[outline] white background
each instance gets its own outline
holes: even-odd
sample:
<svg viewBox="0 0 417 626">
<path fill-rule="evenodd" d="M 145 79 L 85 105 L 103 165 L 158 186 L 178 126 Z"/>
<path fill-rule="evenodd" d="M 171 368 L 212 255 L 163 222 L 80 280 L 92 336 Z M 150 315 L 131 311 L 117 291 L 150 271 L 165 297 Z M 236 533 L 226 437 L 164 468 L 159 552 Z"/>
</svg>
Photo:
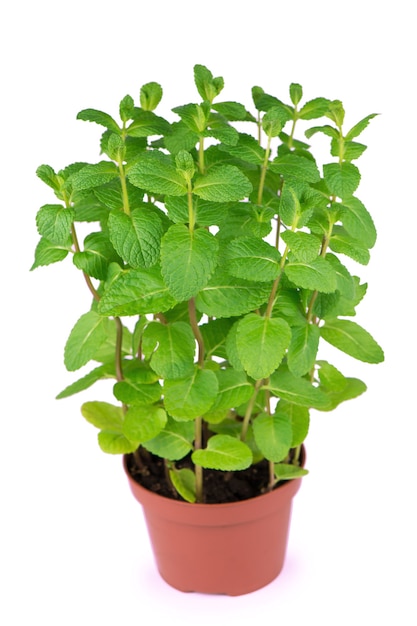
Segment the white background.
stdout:
<svg viewBox="0 0 417 626">
<path fill-rule="evenodd" d="M 415 241 L 416 49 L 412 3 L 405 0 L 388 3 L 325 0 L 289 2 L 261 0 L 251 3 L 229 1 L 115 2 L 51 2 L 18 2 L 1 10 L 1 230 L 1 317 L 2 395 L 0 443 L 1 512 L 0 517 L 0 622 L 5 625 L 78 626 L 151 623 L 252 624 L 261 620 L 272 624 L 338 626 L 394 623 L 417 624 L 416 581 L 415 446 L 416 442 L 415 371 Z M 92 106 L 116 115 L 120 99 L 129 92 L 137 101 L 140 86 L 153 79 L 164 86 L 163 115 L 178 104 L 197 100 L 192 71 L 194 63 L 203 63 L 227 83 L 221 98 L 241 100 L 251 109 L 250 89 L 255 84 L 286 100 L 289 82 L 301 82 L 307 99 L 319 96 L 343 100 L 347 113 L 347 128 L 369 113 L 380 113 L 360 138 L 370 147 L 359 161 L 363 179 L 357 194 L 373 215 L 380 235 L 369 266 L 355 269 L 370 286 L 356 318 L 385 348 L 386 360 L 382 365 L 363 365 L 346 358 L 335 362 L 345 374 L 365 379 L 369 392 L 332 413 L 315 413 L 307 443 L 309 474 L 296 498 L 287 561 L 282 576 L 263 590 L 237 598 L 183 594 L 168 587 L 156 573 L 139 505 L 130 496 L 119 458 L 102 454 L 96 443 L 96 432 L 80 417 L 79 404 L 88 399 L 102 399 L 100 386 L 68 400 L 54 401 L 55 394 L 75 379 L 63 369 L 62 349 L 73 323 L 89 308 L 89 294 L 70 262 L 29 272 L 37 239 L 35 212 L 54 198 L 34 174 L 38 164 L 47 163 L 58 169 L 77 160 L 97 162 L 100 128 L 74 119 L 79 110 Z"/>
</svg>

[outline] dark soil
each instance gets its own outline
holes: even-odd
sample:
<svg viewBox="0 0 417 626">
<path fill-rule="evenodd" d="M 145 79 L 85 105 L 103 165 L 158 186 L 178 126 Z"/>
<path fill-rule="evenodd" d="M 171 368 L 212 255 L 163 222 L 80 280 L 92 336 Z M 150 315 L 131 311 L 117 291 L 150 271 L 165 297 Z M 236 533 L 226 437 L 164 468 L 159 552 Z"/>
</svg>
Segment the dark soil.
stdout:
<svg viewBox="0 0 417 626">
<path fill-rule="evenodd" d="M 266 491 L 269 479 L 268 461 L 262 461 L 245 470 L 234 472 L 226 472 L 205 469 L 203 475 L 204 494 L 205 504 L 235 502 L 255 497 Z M 142 450 L 141 455 L 142 469 L 138 465 L 134 455 L 127 455 L 127 467 L 133 479 L 144 487 L 163 496 L 174 499 L 183 500 L 170 484 L 169 479 L 167 478 L 163 459 Z M 175 464 L 179 467 L 192 467 L 189 457 Z"/>
</svg>

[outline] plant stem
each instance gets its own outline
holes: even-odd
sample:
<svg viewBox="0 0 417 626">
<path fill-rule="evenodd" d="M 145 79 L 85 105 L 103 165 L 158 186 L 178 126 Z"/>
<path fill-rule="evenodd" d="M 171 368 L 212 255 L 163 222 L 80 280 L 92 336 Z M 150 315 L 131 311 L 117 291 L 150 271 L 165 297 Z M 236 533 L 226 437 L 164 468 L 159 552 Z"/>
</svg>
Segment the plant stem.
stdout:
<svg viewBox="0 0 417 626">
<path fill-rule="evenodd" d="M 263 379 L 259 379 L 261 380 L 256 381 L 253 394 L 248 403 L 244 418 L 242 425 L 241 433 L 240 437 L 241 441 L 244 441 L 246 437 L 253 409 L 255 405 L 258 393 L 263 383 Z"/>
<path fill-rule="evenodd" d="M 272 491 L 273 488 L 276 482 L 275 473 L 275 464 L 272 460 L 268 462 L 269 476 L 269 480 L 268 484 L 267 489 L 268 492 Z"/>
<path fill-rule="evenodd" d="M 125 172 L 122 160 L 120 159 L 118 162 L 118 167 L 120 176 L 119 176 L 121 183 L 123 203 L 123 209 L 126 214 L 130 216 L 130 208 L 128 194 L 127 189 Z"/>
<path fill-rule="evenodd" d="M 204 137 L 200 135 L 199 140 L 199 145 L 198 160 L 199 170 L 201 174 L 205 174 L 205 170 L 204 149 Z"/>
<path fill-rule="evenodd" d="M 191 233 L 193 233 L 195 224 L 195 213 L 193 204 L 192 185 L 190 180 L 188 183 L 187 197 L 188 205 L 188 211 L 189 229 Z"/>
<path fill-rule="evenodd" d="M 268 135 L 267 145 L 264 160 L 261 169 L 261 174 L 259 186 L 258 191 L 257 201 L 258 205 L 262 205 L 262 199 L 265 182 L 266 175 L 268 167 L 269 159 L 271 148 L 271 137 Z"/>
<path fill-rule="evenodd" d="M 124 378 L 122 367 L 122 354 L 123 332 L 123 326 L 121 321 L 119 317 L 114 318 L 115 321 L 117 334 L 116 335 L 115 358 L 116 376 L 119 382 L 125 379 Z"/>
<path fill-rule="evenodd" d="M 200 367 L 204 367 L 204 362 L 205 350 L 204 341 L 198 324 L 196 312 L 195 302 L 194 298 L 191 298 L 188 303 L 188 306 L 190 323 L 193 333 L 198 345 L 198 364 Z"/>
<path fill-rule="evenodd" d="M 196 493 L 196 503 L 203 503 L 203 469 L 200 465 L 195 465 Z M 202 417 L 197 417 L 195 421 L 195 431 L 194 448 L 195 450 L 202 449 Z"/>
</svg>

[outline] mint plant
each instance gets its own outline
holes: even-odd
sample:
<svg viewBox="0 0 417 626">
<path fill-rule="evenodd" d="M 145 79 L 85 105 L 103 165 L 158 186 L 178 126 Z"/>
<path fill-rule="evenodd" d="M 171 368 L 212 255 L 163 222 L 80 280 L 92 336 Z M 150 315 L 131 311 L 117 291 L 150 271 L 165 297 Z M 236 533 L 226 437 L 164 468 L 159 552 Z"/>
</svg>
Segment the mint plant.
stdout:
<svg viewBox="0 0 417 626">
<path fill-rule="evenodd" d="M 374 222 L 362 202 L 354 195 L 361 181 L 356 161 L 367 147 L 356 140 L 375 115 L 368 115 L 346 131 L 343 103 L 319 97 L 303 102 L 302 86 L 291 83 L 288 103 L 253 86 L 253 112 L 238 102 L 220 100 L 224 81 L 199 64 L 193 70 L 200 101 L 174 107 L 175 121 L 168 121 L 154 113 L 162 97 L 162 86 L 153 82 L 142 86 L 138 104 L 129 95 L 120 100 L 119 121 L 97 109 L 84 109 L 77 118 L 104 126 L 100 144 L 102 159 L 97 164 L 75 163 L 56 173 L 50 165 L 40 165 L 36 175 L 53 190 L 59 202 L 43 205 L 36 217 L 39 239 L 33 269 L 69 258 L 82 274 L 92 297 L 91 309 L 82 315 L 71 330 L 64 352 L 65 367 L 72 373 L 93 360 L 96 366 L 57 395 L 60 399 L 90 388 L 99 379 L 112 379 L 115 403 L 93 401 L 82 404 L 82 415 L 99 430 L 98 441 L 103 452 L 134 455 L 138 467 L 143 468 L 150 453 L 164 459 L 168 479 L 185 501 L 204 502 L 203 477 L 205 468 L 237 473 L 266 458 L 269 466 L 269 490 L 279 482 L 306 474 L 300 463 L 300 450 L 309 428 L 310 410 L 328 411 L 366 391 L 363 381 L 347 377 L 318 354 L 321 339 L 364 363 L 381 363 L 384 352 L 368 332 L 351 319 L 367 288 L 344 263 L 367 265 L 376 237 Z M 319 166 L 308 142 L 319 132 L 330 138 L 330 161 Z M 77 231 L 79 222 L 91 228 L 81 243 Z M 191 457 L 192 467 L 180 467 L 183 458 Z M 295 137 L 303 129 L 304 139 Z"/>
</svg>

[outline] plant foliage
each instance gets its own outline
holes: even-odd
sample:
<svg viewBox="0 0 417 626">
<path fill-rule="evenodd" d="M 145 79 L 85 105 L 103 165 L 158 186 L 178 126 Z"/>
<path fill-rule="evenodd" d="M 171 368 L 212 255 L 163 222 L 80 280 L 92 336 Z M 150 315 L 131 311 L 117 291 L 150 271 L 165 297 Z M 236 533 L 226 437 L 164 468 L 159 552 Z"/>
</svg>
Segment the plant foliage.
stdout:
<svg viewBox="0 0 417 626">
<path fill-rule="evenodd" d="M 128 95 L 119 102 L 119 119 L 91 107 L 80 112 L 77 118 L 102 126 L 101 157 L 97 163 L 74 163 L 56 173 L 50 165 L 40 165 L 37 176 L 54 191 L 55 201 L 40 208 L 36 220 L 39 236 L 33 268 L 69 259 L 84 276 L 92 297 L 92 306 L 74 323 L 63 354 L 67 370 L 75 371 L 92 362 L 93 368 L 58 394 L 63 398 L 86 389 L 102 379 L 113 380 L 114 404 L 96 401 L 83 403 L 82 415 L 99 430 L 99 444 L 105 452 L 141 454 L 142 449 L 165 459 L 171 482 L 185 501 L 203 501 L 201 474 L 205 468 L 237 473 L 263 457 L 270 463 L 270 489 L 277 482 L 306 474 L 299 466 L 300 448 L 308 432 L 310 410 L 328 411 L 367 389 L 360 380 L 346 377 L 318 354 L 321 339 L 354 358 L 369 363 L 381 363 L 384 353 L 368 331 L 350 319 L 367 288 L 349 269 L 356 263 L 366 264 L 377 237 L 373 219 L 356 194 L 361 178 L 356 162 L 367 146 L 356 141 L 376 115 L 368 115 L 346 131 L 343 103 L 318 97 L 305 101 L 301 85 L 293 83 L 283 101 L 257 86 L 252 89 L 253 107 L 220 99 L 224 81 L 201 64 L 193 68 L 198 102 L 175 106 L 171 122 L 154 113 L 164 93 L 155 81 L 142 86 L 138 104 Z M 321 132 L 329 139 L 329 160 L 319 164 L 308 142 Z M 188 454 L 196 471 L 176 466 Z M 77 236 L 80 224 L 89 231 L 82 244 Z"/>
</svg>

